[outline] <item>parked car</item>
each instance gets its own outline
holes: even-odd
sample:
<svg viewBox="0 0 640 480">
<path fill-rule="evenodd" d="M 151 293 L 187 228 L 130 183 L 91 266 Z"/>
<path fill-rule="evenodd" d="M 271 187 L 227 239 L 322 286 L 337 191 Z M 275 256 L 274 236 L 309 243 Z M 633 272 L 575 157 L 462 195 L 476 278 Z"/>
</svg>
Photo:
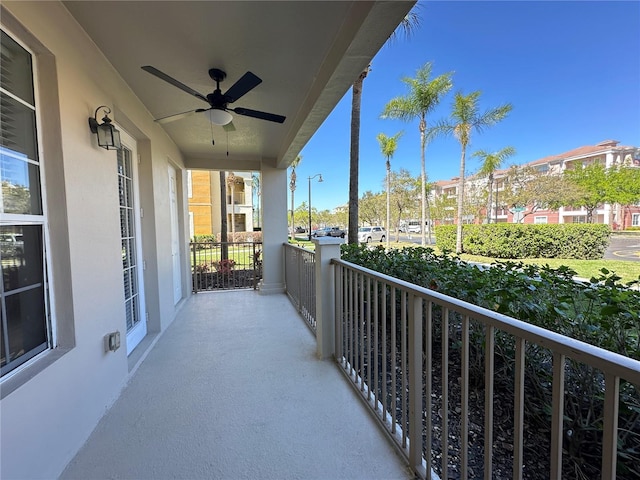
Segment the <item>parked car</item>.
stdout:
<svg viewBox="0 0 640 480">
<path fill-rule="evenodd" d="M 324 227 L 326 228 L 319 229 L 312 232 L 312 236 L 317 237 L 327 236 L 345 238 L 346 232 L 337 227 Z"/>
<path fill-rule="evenodd" d="M 297 226 L 295 229 L 295 233 L 305 233 L 307 232 L 306 228 L 301 226 Z"/>
<path fill-rule="evenodd" d="M 379 242 L 383 242 L 386 238 L 386 232 L 384 228 L 380 226 L 367 226 L 365 227 L 360 227 L 358 230 L 358 241 L 361 243 L 369 243 L 373 241 Z"/>
</svg>

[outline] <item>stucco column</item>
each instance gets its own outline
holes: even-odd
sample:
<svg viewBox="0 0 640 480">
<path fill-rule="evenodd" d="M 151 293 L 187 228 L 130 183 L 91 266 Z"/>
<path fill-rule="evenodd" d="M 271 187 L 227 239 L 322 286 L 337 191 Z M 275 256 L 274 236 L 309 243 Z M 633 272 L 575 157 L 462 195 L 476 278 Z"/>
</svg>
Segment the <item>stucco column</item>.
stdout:
<svg viewBox="0 0 640 480">
<path fill-rule="evenodd" d="M 261 199 L 263 246 L 262 258 L 263 262 L 263 273 L 259 288 L 261 294 L 283 293 L 285 289 L 284 274 L 283 243 L 287 243 L 287 170 L 268 167 L 263 167 L 261 171 L 262 177 L 262 192 Z"/>
<path fill-rule="evenodd" d="M 317 356 L 321 359 L 326 359 L 334 356 L 335 340 L 335 282 L 333 270 L 330 263 L 333 258 L 340 258 L 340 246 L 344 241 L 334 237 L 320 237 L 312 240 L 315 245 L 315 280 L 316 324 Z"/>
</svg>

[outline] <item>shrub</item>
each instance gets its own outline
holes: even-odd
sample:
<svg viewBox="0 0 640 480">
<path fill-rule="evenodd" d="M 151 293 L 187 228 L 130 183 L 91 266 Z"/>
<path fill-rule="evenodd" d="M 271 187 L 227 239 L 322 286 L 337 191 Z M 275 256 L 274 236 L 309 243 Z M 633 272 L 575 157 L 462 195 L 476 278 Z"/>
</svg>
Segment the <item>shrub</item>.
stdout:
<svg viewBox="0 0 640 480">
<path fill-rule="evenodd" d="M 481 225 L 463 225 L 463 249 L 465 253 L 505 259 L 534 258 L 554 258 L 597 259 L 602 258 L 609 242 L 611 231 L 607 225 L 597 224 L 546 224 L 542 225 L 498 223 Z M 437 246 L 443 251 L 455 251 L 456 225 L 442 225 L 436 227 Z"/>
<path fill-rule="evenodd" d="M 262 243 L 262 232 L 255 232 L 235 232 L 235 234 L 230 232 L 228 234 L 228 242 L 245 242 Z"/>
<path fill-rule="evenodd" d="M 211 234 L 207 234 L 209 235 L 195 235 L 192 240 L 195 243 L 214 243 L 216 240 L 215 235 Z"/>
<path fill-rule="evenodd" d="M 224 274 L 231 274 L 236 264 L 236 262 L 232 259 L 220 259 L 222 260 L 210 262 L 217 272 Z"/>
</svg>

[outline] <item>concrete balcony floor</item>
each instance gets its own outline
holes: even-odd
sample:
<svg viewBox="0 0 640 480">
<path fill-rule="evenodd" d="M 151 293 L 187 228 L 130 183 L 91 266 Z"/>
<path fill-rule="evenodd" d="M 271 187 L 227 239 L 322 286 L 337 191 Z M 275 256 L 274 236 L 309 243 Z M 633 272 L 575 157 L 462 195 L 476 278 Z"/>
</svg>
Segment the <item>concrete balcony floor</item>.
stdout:
<svg viewBox="0 0 640 480">
<path fill-rule="evenodd" d="M 406 479 L 414 478 L 333 362 L 318 360 L 315 354 L 315 339 L 285 295 L 260 295 L 252 291 L 231 291 L 216 293 L 199 293 L 190 299 L 138 368 L 120 397 L 100 422 L 86 443 L 59 478 L 66 479 Z"/>
</svg>

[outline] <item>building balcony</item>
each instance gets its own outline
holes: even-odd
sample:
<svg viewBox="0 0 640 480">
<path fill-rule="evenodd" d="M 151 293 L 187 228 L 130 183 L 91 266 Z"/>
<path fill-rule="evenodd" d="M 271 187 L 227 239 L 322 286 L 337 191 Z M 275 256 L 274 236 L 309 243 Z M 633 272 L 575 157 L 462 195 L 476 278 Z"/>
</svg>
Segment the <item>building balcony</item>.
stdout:
<svg viewBox="0 0 640 480">
<path fill-rule="evenodd" d="M 425 479 L 456 478 L 563 478 L 563 438 L 572 434 L 565 429 L 565 373 L 571 361 L 598 370 L 602 374 L 601 479 L 612 480 L 616 478 L 618 422 L 622 380 L 640 386 L 639 362 L 456 299 L 340 260 L 338 238 L 317 239 L 315 253 L 289 245 L 284 246 L 287 294 L 261 295 L 250 290 L 193 295 L 141 364 L 116 404 L 109 411 L 60 478 L 420 478 Z M 549 435 L 543 444 L 532 443 L 524 423 L 527 351 L 534 347 L 549 370 Z M 494 360 L 498 337 L 513 339 L 513 394 L 508 397 L 493 387 L 505 367 Z M 472 363 L 479 361 L 469 338 L 483 337 L 482 378 L 474 377 Z M 544 449 L 547 465 L 530 464 L 526 452 Z M 505 407 L 509 405 L 511 426 L 505 430 L 495 422 L 503 424 Z M 484 383 L 484 393 L 478 397 L 470 386 Z"/>
<path fill-rule="evenodd" d="M 251 290 L 196 294 L 192 296 L 140 365 L 120 397 L 100 422 L 89 439 L 62 475 L 62 479 L 112 478 L 161 479 L 166 478 L 213 479 L 290 479 L 295 478 L 338 479 L 411 479 L 412 475 L 348 384 L 333 362 L 317 360 L 315 338 L 285 294 L 261 295 Z"/>
</svg>

